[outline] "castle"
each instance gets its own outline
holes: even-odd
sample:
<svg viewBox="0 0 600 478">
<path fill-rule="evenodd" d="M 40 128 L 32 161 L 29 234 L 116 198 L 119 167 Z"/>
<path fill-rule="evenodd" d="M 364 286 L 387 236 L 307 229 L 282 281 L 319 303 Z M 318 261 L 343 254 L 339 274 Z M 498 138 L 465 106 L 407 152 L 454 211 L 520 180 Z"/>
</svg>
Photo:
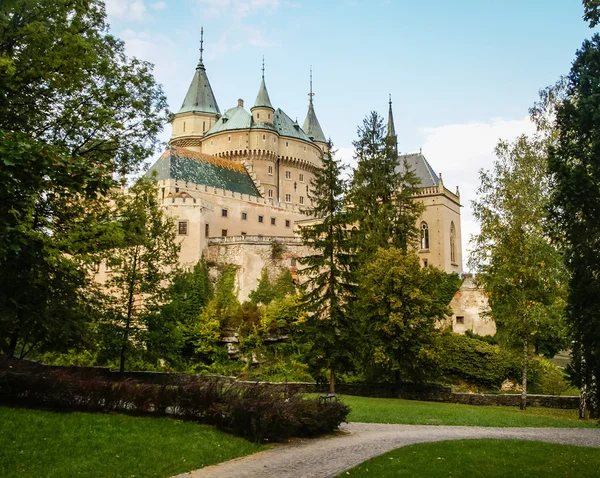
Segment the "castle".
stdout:
<svg viewBox="0 0 600 478">
<path fill-rule="evenodd" d="M 239 99 L 237 105 L 221 113 L 209 81 L 202 56 L 203 49 L 201 42 L 200 59 L 182 105 L 172 120 L 172 136 L 168 147 L 151 168 L 158 176 L 159 196 L 167 213 L 174 218 L 181 245 L 180 264 L 189 268 L 204 256 L 210 260 L 238 264 L 237 286 L 242 300 L 255 288 L 263 267 L 289 267 L 295 274 L 296 258 L 304 253 L 305 249 L 296 231 L 303 221 L 310 220 L 306 212 L 310 205 L 309 187 L 314 176 L 321 166 L 321 156 L 329 145 L 317 117 L 313 100 L 311 73 L 309 101 L 306 117 L 302 127 L 280 108 L 275 109 L 269 96 L 263 72 L 255 102 L 248 112 L 245 108 L 243 99 Z M 399 156 L 414 169 L 421 181 L 421 187 L 415 198 L 426 206 L 417 226 L 421 234 L 418 252 L 423 267 L 435 266 L 447 272 L 462 273 L 462 267 L 459 193 L 448 190 L 421 152 Z M 391 98 L 389 103 L 388 134 L 395 135 Z M 281 244 L 281 253 L 274 256 L 272 252 L 274 242 Z"/>
</svg>

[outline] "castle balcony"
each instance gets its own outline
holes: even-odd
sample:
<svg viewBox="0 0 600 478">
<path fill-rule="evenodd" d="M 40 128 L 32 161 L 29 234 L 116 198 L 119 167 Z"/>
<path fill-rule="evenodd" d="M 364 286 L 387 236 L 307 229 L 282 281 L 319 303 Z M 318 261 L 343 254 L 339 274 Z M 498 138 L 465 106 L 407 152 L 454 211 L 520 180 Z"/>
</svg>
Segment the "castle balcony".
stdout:
<svg viewBox="0 0 600 478">
<path fill-rule="evenodd" d="M 289 236 L 277 236 L 255 235 L 239 235 L 237 236 L 228 236 L 208 237 L 207 240 L 209 245 L 236 244 L 270 244 L 274 242 L 289 245 L 301 245 L 303 242 L 301 237 Z"/>
</svg>

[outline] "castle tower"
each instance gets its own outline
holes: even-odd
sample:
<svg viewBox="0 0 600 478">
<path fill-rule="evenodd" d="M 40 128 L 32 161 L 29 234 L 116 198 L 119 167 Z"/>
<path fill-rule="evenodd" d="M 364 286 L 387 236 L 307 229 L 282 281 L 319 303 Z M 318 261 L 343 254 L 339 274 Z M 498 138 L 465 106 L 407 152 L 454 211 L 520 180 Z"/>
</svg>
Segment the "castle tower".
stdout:
<svg viewBox="0 0 600 478">
<path fill-rule="evenodd" d="M 201 138 L 215 123 L 220 118 L 220 111 L 210 84 L 203 61 L 203 28 L 201 28 L 200 58 L 191 83 L 182 105 L 172 121 L 172 131 L 171 144 L 184 147 L 201 152 Z"/>
<path fill-rule="evenodd" d="M 391 93 L 389 96 L 389 110 L 388 117 L 387 136 L 391 142 L 394 146 L 396 155 L 398 151 L 397 143 L 398 143 L 397 139 L 397 135 L 395 129 L 392 107 Z"/>
<path fill-rule="evenodd" d="M 310 73 L 310 81 L 309 104 L 307 115 L 303 124 L 302 128 L 311 140 L 318 144 L 318 145 L 324 152 L 328 147 L 328 142 L 319 123 L 314 109 L 313 100 L 314 95 L 312 87 L 312 67 Z"/>
<path fill-rule="evenodd" d="M 262 79 L 254 106 L 251 109 L 254 123 L 266 123 L 271 124 L 273 123 L 274 109 L 271 103 L 265 82 L 264 73 L 265 69 L 264 64 L 264 58 L 263 56 L 262 73 Z"/>
</svg>

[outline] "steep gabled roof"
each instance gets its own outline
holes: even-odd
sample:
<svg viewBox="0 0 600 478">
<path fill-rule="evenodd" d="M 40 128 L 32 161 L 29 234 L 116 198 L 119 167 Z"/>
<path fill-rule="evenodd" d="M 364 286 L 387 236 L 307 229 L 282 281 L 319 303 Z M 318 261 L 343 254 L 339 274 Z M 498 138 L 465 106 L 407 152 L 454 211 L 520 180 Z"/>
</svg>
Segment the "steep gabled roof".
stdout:
<svg viewBox="0 0 600 478">
<path fill-rule="evenodd" d="M 158 180 L 173 179 L 180 181 L 187 181 L 193 183 L 254 196 L 261 197 L 244 166 L 238 163 L 182 148 L 174 147 L 169 147 L 153 165 L 147 174 L 151 174 L 155 170 L 158 175 Z"/>
<path fill-rule="evenodd" d="M 418 153 L 404 154 L 399 156 L 399 164 L 398 168 L 403 171 L 404 169 L 404 160 L 406 160 L 410 168 L 415 171 L 416 174 L 420 180 L 420 187 L 430 187 L 439 185 L 439 180 L 438 176 L 425 158 L 422 153 Z"/>
<path fill-rule="evenodd" d="M 296 121 L 294 121 L 286 114 L 282 110 L 278 108 L 274 114 L 274 125 L 276 130 L 281 136 L 304 140 L 307 141 L 311 141 L 307 134 L 303 130 Z"/>
</svg>

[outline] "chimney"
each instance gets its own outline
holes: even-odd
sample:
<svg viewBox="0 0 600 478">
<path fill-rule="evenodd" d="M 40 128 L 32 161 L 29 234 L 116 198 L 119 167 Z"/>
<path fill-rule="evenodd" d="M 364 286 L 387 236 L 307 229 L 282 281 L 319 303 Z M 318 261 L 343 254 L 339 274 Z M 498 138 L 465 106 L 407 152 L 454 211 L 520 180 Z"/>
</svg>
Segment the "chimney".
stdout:
<svg viewBox="0 0 600 478">
<path fill-rule="evenodd" d="M 242 107 L 244 106 L 244 102 L 243 99 L 239 98 L 238 101 L 238 107 Z"/>
</svg>

